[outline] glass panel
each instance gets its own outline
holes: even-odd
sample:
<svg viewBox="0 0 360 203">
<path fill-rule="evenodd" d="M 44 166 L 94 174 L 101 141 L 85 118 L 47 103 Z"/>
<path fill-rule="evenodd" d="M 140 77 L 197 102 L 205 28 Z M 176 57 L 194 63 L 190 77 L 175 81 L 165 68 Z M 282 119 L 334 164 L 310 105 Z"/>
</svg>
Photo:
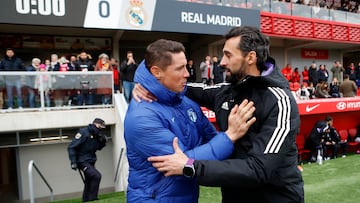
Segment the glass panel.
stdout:
<svg viewBox="0 0 360 203">
<path fill-rule="evenodd" d="M 30 72 L 0 72 L 0 88 L 4 89 L 4 103 L 3 108 L 12 107 L 12 111 L 17 111 L 27 109 L 42 108 L 38 110 L 50 110 L 50 107 L 80 107 L 86 105 L 112 105 L 113 85 L 113 80 L 112 71 L 102 71 L 80 72 L 76 71 L 66 72 L 54 72 L 32 71 Z"/>
<path fill-rule="evenodd" d="M 273 2 L 272 3 L 271 8 L 271 12 L 281 14 L 287 15 L 291 15 L 291 4 L 286 2 L 275 1 Z"/>
<path fill-rule="evenodd" d="M 312 10 L 310 6 L 303 5 L 299 4 L 293 4 L 293 8 L 292 13 L 294 16 L 298 16 L 307 18 L 311 18 L 311 10 Z"/>
<path fill-rule="evenodd" d="M 333 19 L 338 22 L 342 22 L 346 23 L 347 22 L 346 19 L 346 13 L 348 12 L 336 10 L 333 10 L 331 11 Z"/>
<path fill-rule="evenodd" d="M 329 14 L 329 9 L 318 7 L 320 6 L 313 6 L 311 10 L 312 12 L 312 17 L 317 19 L 326 20 L 332 20 L 332 16 L 331 18 Z"/>
<path fill-rule="evenodd" d="M 355 13 L 347 12 L 347 23 L 356 24 L 360 24 L 360 13 Z"/>
</svg>

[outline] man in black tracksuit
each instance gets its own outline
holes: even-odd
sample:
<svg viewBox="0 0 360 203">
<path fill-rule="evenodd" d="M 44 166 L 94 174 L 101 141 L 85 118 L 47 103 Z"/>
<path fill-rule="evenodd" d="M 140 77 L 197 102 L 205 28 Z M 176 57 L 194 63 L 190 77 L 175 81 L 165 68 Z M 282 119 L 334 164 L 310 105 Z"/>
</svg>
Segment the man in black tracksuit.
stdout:
<svg viewBox="0 0 360 203">
<path fill-rule="evenodd" d="M 217 88 L 212 87 L 205 89 L 188 88 L 188 96 L 199 103 L 215 112 L 217 122 L 221 131 L 227 128 L 227 118 L 232 107 L 245 99 L 255 102 L 256 110 L 254 114 L 256 121 L 250 128 L 245 136 L 235 143 L 235 150 L 230 158 L 224 161 L 194 160 L 195 175 L 200 185 L 217 187 L 221 187 L 223 202 L 227 203 L 238 202 L 304 202 L 303 180 L 300 172 L 297 167 L 297 150 L 295 138 L 300 126 L 300 120 L 296 102 L 289 89 L 288 81 L 282 76 L 273 59 L 269 58 L 269 43 L 267 38 L 261 34 L 259 29 L 245 26 L 232 29 L 225 37 L 224 56 L 220 64 L 232 73 L 231 84 Z M 188 159 L 180 150 L 175 150 L 174 154 L 161 157 L 150 157 L 154 167 L 168 175 L 182 174 L 182 168 Z"/>
<path fill-rule="evenodd" d="M 98 199 L 98 194 L 99 186 L 101 178 L 101 174 L 95 167 L 95 163 L 97 159 L 95 152 L 102 149 L 106 144 L 106 137 L 100 134 L 101 129 L 106 128 L 105 123 L 101 118 L 96 118 L 93 122 L 86 127 L 80 129 L 73 140 L 68 147 L 69 158 L 71 163 L 71 168 L 74 170 L 78 169 L 83 172 L 85 177 L 84 184 L 84 188 L 82 200 L 84 202 L 96 200 Z"/>
</svg>

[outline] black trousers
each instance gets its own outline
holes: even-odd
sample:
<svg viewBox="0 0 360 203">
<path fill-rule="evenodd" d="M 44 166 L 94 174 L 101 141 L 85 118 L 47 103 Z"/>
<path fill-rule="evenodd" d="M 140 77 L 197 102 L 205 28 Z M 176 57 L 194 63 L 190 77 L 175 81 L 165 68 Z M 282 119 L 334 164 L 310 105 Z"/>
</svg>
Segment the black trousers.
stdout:
<svg viewBox="0 0 360 203">
<path fill-rule="evenodd" d="M 83 203 L 84 202 L 96 200 L 98 199 L 98 195 L 99 187 L 101 179 L 101 174 L 94 166 L 95 163 L 81 163 L 80 166 L 80 168 L 84 174 L 85 178 L 83 194 L 82 199 Z"/>
</svg>

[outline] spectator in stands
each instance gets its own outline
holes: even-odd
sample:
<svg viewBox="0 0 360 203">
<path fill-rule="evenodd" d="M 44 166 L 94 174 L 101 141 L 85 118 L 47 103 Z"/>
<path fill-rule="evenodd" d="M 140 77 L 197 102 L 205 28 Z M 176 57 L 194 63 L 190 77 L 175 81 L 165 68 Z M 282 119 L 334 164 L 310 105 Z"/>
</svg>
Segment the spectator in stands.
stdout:
<svg viewBox="0 0 360 203">
<path fill-rule="evenodd" d="M 312 82 L 310 82 L 307 88 L 307 90 L 308 90 L 310 95 L 309 96 L 310 99 L 314 99 L 315 98 L 315 94 L 316 90 Z"/>
<path fill-rule="evenodd" d="M 317 82 L 318 84 L 318 79 L 317 66 L 314 60 L 313 62 L 310 66 L 309 71 L 309 81 L 310 83 L 311 81 L 316 88 Z"/>
<path fill-rule="evenodd" d="M 135 60 L 132 51 L 128 51 L 126 60 L 123 61 L 120 66 L 120 75 L 123 82 L 124 94 L 125 98 L 128 103 L 131 101 L 132 97 L 132 91 L 134 87 L 135 84 L 133 80 L 134 79 L 134 75 L 138 65 Z"/>
<path fill-rule="evenodd" d="M 49 58 L 48 60 L 47 57 L 44 61 L 44 64 L 46 68 L 46 71 L 50 71 L 51 62 Z"/>
<path fill-rule="evenodd" d="M 341 97 L 340 90 L 340 84 L 335 76 L 334 78 L 333 76 L 333 79 L 331 83 L 330 82 L 330 87 L 329 94 L 332 96 L 330 97 L 337 98 Z"/>
<path fill-rule="evenodd" d="M 79 55 L 77 63 L 77 71 L 92 71 L 94 70 L 94 66 L 92 61 L 91 60 L 91 56 L 89 55 L 84 51 L 82 51 Z"/>
<path fill-rule="evenodd" d="M 202 61 L 200 64 L 200 69 L 202 81 L 204 84 L 211 85 L 213 81 L 212 82 L 213 76 L 213 64 L 212 64 L 210 56 L 209 55 L 205 57 L 205 61 Z"/>
<path fill-rule="evenodd" d="M 326 82 L 327 84 L 329 75 L 327 68 L 326 70 L 326 65 L 322 64 L 319 66 L 318 75 L 318 80 L 319 84 L 321 82 Z"/>
<path fill-rule="evenodd" d="M 303 78 L 302 83 L 306 83 L 309 84 L 309 74 L 308 67 L 306 66 L 304 66 L 304 68 L 302 72 L 302 80 Z"/>
<path fill-rule="evenodd" d="M 58 59 L 59 61 L 58 55 L 56 54 L 51 54 L 51 56 L 50 61 L 51 59 L 50 64 L 48 71 L 60 70 L 58 69 L 60 69 L 60 65 Z"/>
<path fill-rule="evenodd" d="M 26 87 L 28 95 L 28 104 L 30 108 L 35 108 L 35 86 L 36 76 L 27 75 L 26 78 Z M 26 67 L 26 71 L 39 71 L 40 67 L 41 60 L 38 58 L 34 58 L 32 59 L 32 63 L 30 66 Z"/>
<path fill-rule="evenodd" d="M 291 79 L 292 77 L 291 81 L 295 83 L 295 82 L 300 83 L 301 79 L 301 75 L 300 75 L 298 67 L 295 67 L 295 68 L 292 74 Z"/>
<path fill-rule="evenodd" d="M 348 74 L 345 74 L 344 76 L 344 80 L 340 85 L 340 93 L 341 93 L 343 97 L 353 97 L 357 95 L 357 87 L 354 81 L 350 80 Z"/>
<path fill-rule="evenodd" d="M 296 95 L 298 99 L 302 100 L 306 100 L 310 99 L 310 94 L 306 86 L 302 84 L 301 83 L 301 87 L 300 89 L 296 91 Z"/>
<path fill-rule="evenodd" d="M 188 82 L 196 82 L 196 72 L 193 62 L 192 58 L 191 60 L 190 58 L 187 62 L 187 63 L 186 67 L 189 73 Z"/>
<path fill-rule="evenodd" d="M 332 81 L 334 78 L 338 78 L 336 79 L 341 83 L 343 81 L 342 77 L 343 79 L 342 75 L 345 70 L 341 64 L 340 61 L 335 61 L 333 67 L 332 66 L 331 71 L 333 74 L 332 78 L 333 77 Z"/>
<path fill-rule="evenodd" d="M 288 64 L 284 67 L 283 67 L 281 71 L 284 77 L 290 82 L 292 78 L 292 68 L 291 64 Z"/>
<path fill-rule="evenodd" d="M 322 83 L 318 83 L 316 87 L 315 97 L 318 98 L 331 98 L 331 95 L 329 93 L 329 88 L 327 82 L 320 82 Z"/>
<path fill-rule="evenodd" d="M 69 67 L 69 71 L 74 71 L 79 70 L 79 68 L 77 62 L 77 57 L 75 55 L 71 55 L 70 58 L 69 64 L 68 65 Z"/>
<path fill-rule="evenodd" d="M 217 56 L 213 56 L 212 58 L 213 68 L 213 78 L 214 76 L 213 83 L 216 84 L 223 83 L 225 78 L 224 79 L 224 75 L 225 69 L 221 66 L 220 66 Z"/>
<path fill-rule="evenodd" d="M 118 60 L 112 57 L 110 60 L 111 69 L 113 70 L 114 89 L 114 92 L 120 92 L 121 94 L 122 90 L 122 85 L 120 80 L 119 71 L 119 67 Z"/>
<path fill-rule="evenodd" d="M 17 99 L 17 105 L 19 109 L 22 109 L 23 105 L 22 100 L 21 87 L 22 89 L 21 82 L 21 76 L 16 75 L 13 75 L 9 76 L 5 76 L 5 83 L 7 95 L 7 104 L 8 110 L 12 110 L 13 106 L 13 91 L 14 87 L 16 89 Z M 18 57 L 15 54 L 14 50 L 12 48 L 8 48 L 7 47 L 5 56 L 0 63 L 0 71 L 25 71 L 22 60 Z"/>
<path fill-rule="evenodd" d="M 60 57 L 59 61 L 58 59 L 59 66 L 55 66 L 53 69 L 53 71 L 57 71 L 64 72 L 70 71 L 69 63 L 69 59 L 68 61 L 65 56 L 61 56 L 63 57 Z"/>
<path fill-rule="evenodd" d="M 355 82 L 356 82 L 356 69 L 354 65 L 354 63 L 350 63 L 350 65 L 346 68 L 345 73 L 349 75 L 349 79 Z"/>
<path fill-rule="evenodd" d="M 97 93 L 101 98 L 102 105 L 103 104 L 110 104 L 111 102 L 112 87 L 108 85 L 106 85 L 110 83 L 110 81 L 106 79 L 106 76 L 102 76 L 98 78 L 97 82 L 98 84 Z M 109 56 L 107 54 L 103 53 L 101 54 L 100 54 L 97 62 L 95 66 L 95 71 L 113 71 L 112 67 L 110 64 Z"/>
</svg>

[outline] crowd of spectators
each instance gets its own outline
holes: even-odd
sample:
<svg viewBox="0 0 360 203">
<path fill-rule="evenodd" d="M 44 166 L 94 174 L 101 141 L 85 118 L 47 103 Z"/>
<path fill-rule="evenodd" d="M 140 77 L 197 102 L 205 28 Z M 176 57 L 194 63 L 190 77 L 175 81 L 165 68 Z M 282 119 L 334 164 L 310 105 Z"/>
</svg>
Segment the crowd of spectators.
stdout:
<svg viewBox="0 0 360 203">
<path fill-rule="evenodd" d="M 292 68 L 291 64 L 287 64 L 281 71 L 284 76 L 289 82 L 290 88 L 294 93 L 297 99 L 302 100 L 317 98 L 327 98 L 350 97 L 357 96 L 357 92 L 360 87 L 360 61 L 356 67 L 352 62 L 345 68 L 341 65 L 339 61 L 335 61 L 331 69 L 329 71 L 325 64 L 320 64 L 318 69 L 316 62 L 313 62 L 309 67 L 305 66 L 300 74 L 298 67 Z M 330 72 L 332 72 L 332 78 L 330 78 Z"/>
<path fill-rule="evenodd" d="M 40 103 L 35 101 L 40 98 L 41 91 L 40 84 L 41 82 L 46 107 L 68 105 L 79 105 L 110 104 L 112 100 L 111 98 L 112 92 L 111 80 L 103 76 L 95 77 L 88 75 L 69 76 L 61 75 L 48 75 L 41 74 L 37 75 L 27 75 L 24 77 L 17 75 L 4 75 L 0 76 L 0 109 L 5 108 L 10 111 L 14 108 L 22 109 L 23 107 L 34 108 L 39 107 Z M 58 54 L 51 54 L 50 58 L 43 60 L 37 58 L 33 58 L 30 65 L 26 66 L 20 57 L 17 56 L 12 48 L 7 48 L 4 58 L 0 61 L 0 71 L 12 72 L 15 71 L 37 71 L 42 72 L 51 71 L 58 72 L 77 71 L 81 72 L 92 71 L 111 71 L 114 83 L 114 92 L 121 91 L 119 64 L 118 60 L 110 57 L 105 53 L 100 54 L 97 59 L 93 62 L 91 55 L 84 51 L 76 55 L 58 57 Z M 80 87 L 66 90 L 62 87 L 69 85 L 70 82 Z M 16 97 L 12 94 L 16 92 Z"/>
</svg>

